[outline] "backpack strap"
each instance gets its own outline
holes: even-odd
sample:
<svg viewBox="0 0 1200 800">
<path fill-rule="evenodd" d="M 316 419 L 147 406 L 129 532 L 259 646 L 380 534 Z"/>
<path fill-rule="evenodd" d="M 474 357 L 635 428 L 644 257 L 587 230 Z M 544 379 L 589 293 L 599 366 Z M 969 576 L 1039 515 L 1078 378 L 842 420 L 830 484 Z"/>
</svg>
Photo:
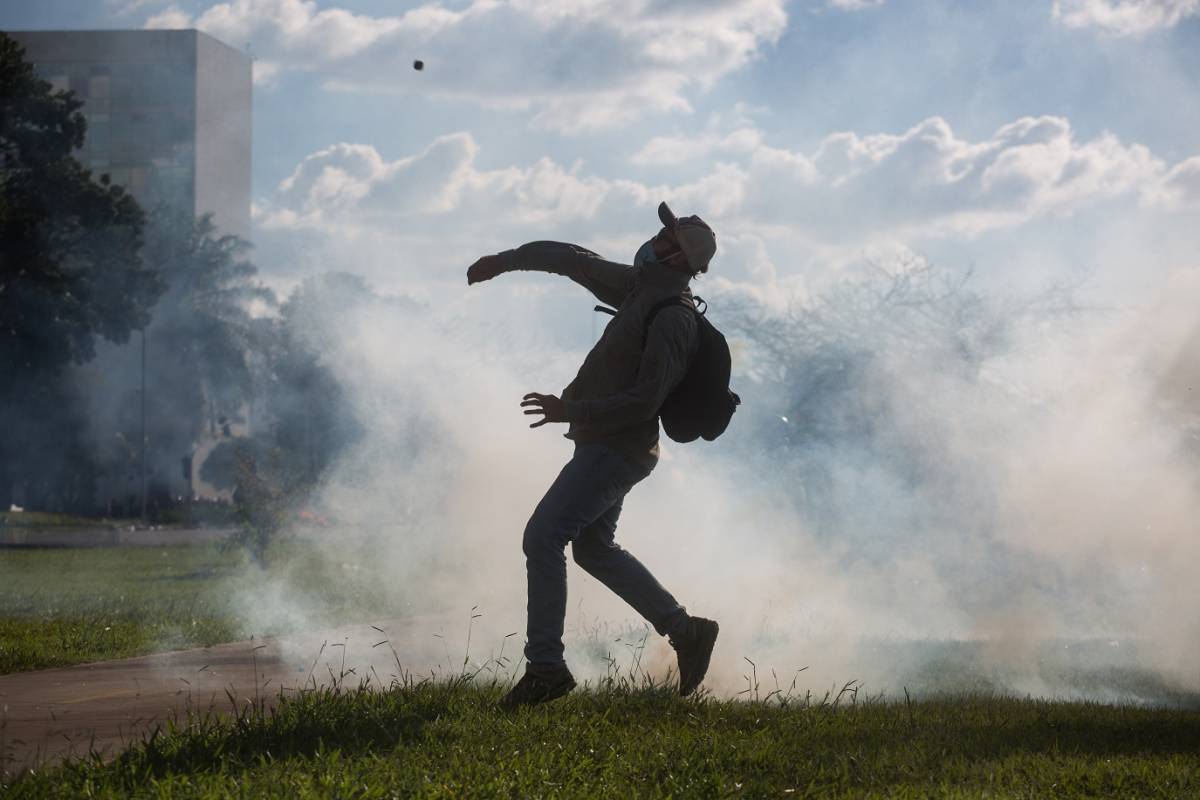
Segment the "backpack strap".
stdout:
<svg viewBox="0 0 1200 800">
<path fill-rule="evenodd" d="M 674 296 L 661 301 L 652 306 L 646 318 L 643 333 L 643 343 L 647 340 L 650 328 L 659 311 L 674 305 L 678 305 L 688 309 L 696 313 L 699 313 L 694 304 L 680 296 Z"/>
<path fill-rule="evenodd" d="M 707 304 L 700 296 L 695 296 L 691 302 L 681 296 L 674 296 L 658 302 L 650 309 L 645 320 L 643 334 L 643 343 L 647 339 L 650 328 L 659 311 L 673 305 L 679 305 L 703 316 L 707 308 Z M 619 312 L 609 307 L 599 304 L 594 306 L 594 311 L 614 316 Z M 697 304 L 703 304 L 703 309 L 697 308 Z"/>
</svg>

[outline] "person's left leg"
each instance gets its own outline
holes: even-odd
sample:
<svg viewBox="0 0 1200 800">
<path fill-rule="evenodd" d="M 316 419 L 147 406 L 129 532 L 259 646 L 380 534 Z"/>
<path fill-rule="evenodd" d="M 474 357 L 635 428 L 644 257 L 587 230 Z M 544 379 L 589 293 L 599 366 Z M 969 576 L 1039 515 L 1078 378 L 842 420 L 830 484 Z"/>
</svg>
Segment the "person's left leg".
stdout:
<svg viewBox="0 0 1200 800">
<path fill-rule="evenodd" d="M 572 542 L 572 555 L 577 564 L 624 600 L 652 625 L 659 634 L 666 636 L 676 635 L 686 624 L 688 617 L 687 612 L 638 559 L 615 543 L 615 531 L 623 503 L 623 496 L 594 522 L 585 528 Z"/>
<path fill-rule="evenodd" d="M 706 675 L 719 629 L 715 621 L 690 615 L 634 556 L 615 544 L 615 530 L 623 502 L 623 497 L 577 536 L 572 543 L 573 556 L 578 564 L 620 596 L 653 625 L 659 634 L 668 636 L 678 656 L 680 694 L 686 695 L 695 691 Z"/>
<path fill-rule="evenodd" d="M 622 499 L 629 489 L 648 474 L 607 446 L 595 444 L 578 445 L 571 461 L 565 466 L 531 516 L 523 535 L 523 548 L 526 558 L 528 585 L 528 611 L 526 659 L 532 669 L 551 671 L 565 667 L 562 638 L 567 598 L 565 547 L 576 537 Z"/>
</svg>

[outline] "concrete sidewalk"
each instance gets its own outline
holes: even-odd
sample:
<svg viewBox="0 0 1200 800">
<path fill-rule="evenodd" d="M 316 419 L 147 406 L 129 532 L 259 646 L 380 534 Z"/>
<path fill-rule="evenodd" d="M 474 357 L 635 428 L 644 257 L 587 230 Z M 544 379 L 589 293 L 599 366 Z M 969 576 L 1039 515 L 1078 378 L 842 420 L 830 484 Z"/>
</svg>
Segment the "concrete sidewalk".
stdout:
<svg viewBox="0 0 1200 800">
<path fill-rule="evenodd" d="M 344 685 L 356 686 L 363 680 L 385 685 L 402 672 L 390 644 L 403 653 L 398 642 L 413 626 L 413 620 L 393 620 L 373 625 L 357 625 L 300 635 L 250 640 L 129 659 L 0 676 L 0 770 L 11 773 L 66 757 L 95 752 L 108 759 L 175 715 L 183 716 L 187 710 L 227 712 L 262 698 L 270 707 L 278 697 L 306 686 L 328 686 L 341 679 Z"/>
</svg>

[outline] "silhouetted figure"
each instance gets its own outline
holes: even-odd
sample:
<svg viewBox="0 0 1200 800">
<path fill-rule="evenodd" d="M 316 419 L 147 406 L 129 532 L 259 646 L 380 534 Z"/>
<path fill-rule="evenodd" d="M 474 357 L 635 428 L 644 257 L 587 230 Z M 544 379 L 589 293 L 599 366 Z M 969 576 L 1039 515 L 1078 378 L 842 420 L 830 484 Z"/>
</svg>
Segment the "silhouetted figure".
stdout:
<svg viewBox="0 0 1200 800">
<path fill-rule="evenodd" d="M 525 414 L 541 416 L 530 428 L 563 421 L 570 425 L 566 437 L 576 442 L 574 454 L 538 505 L 526 527 L 522 543 L 527 562 L 528 616 L 525 675 L 501 702 L 507 708 L 548 701 L 568 693 L 576 684 L 564 661 L 563 632 L 567 598 L 565 548 L 570 543 L 575 562 L 625 600 L 661 634 L 668 636 L 678 655 L 681 694 L 690 694 L 704 678 L 719 629 L 715 621 L 691 616 L 634 556 L 614 543 L 615 531 L 625 494 L 653 470 L 659 455 L 658 412 L 670 392 L 681 381 L 698 346 L 697 322 L 689 286 L 694 275 L 706 272 L 715 250 L 715 235 L 698 216 L 677 219 L 663 202 L 658 211 L 663 228 L 637 251 L 632 266 L 607 261 L 589 250 L 570 244 L 541 241 L 478 259 L 468 270 L 468 284 L 480 283 L 512 270 L 539 270 L 569 277 L 617 311 L 562 396 L 530 392 L 521 402 Z"/>
</svg>

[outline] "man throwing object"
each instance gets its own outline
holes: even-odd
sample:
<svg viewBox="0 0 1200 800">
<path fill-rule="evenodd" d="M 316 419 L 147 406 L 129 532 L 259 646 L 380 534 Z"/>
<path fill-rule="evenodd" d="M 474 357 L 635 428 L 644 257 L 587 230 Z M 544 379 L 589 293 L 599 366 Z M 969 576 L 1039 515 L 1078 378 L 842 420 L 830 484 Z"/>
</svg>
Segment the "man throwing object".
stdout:
<svg viewBox="0 0 1200 800">
<path fill-rule="evenodd" d="M 566 276 L 618 311 L 560 396 L 530 392 L 521 402 L 525 414 L 539 417 L 530 427 L 567 422 L 567 437 L 575 442 L 575 452 L 535 510 L 524 531 L 523 548 L 527 563 L 528 613 L 525 674 L 501 702 L 508 709 L 549 701 L 568 693 L 576 684 L 564 660 L 563 634 L 567 598 L 565 548 L 570 544 L 575 562 L 626 601 L 662 635 L 668 636 L 677 654 L 681 695 L 688 695 L 697 688 L 706 674 L 718 632 L 716 621 L 691 616 L 634 556 L 615 543 L 615 530 L 625 494 L 653 470 L 659 455 L 659 408 L 683 377 L 698 346 L 696 313 L 681 303 L 662 305 L 662 301 L 680 297 L 692 305 L 689 283 L 695 275 L 706 272 L 716 248 L 714 231 L 697 216 L 676 218 L 664 202 L 657 211 L 663 228 L 637 250 L 632 267 L 607 261 L 591 251 L 569 244 L 541 241 L 480 258 L 467 269 L 469 286 L 513 270 L 536 270 Z"/>
</svg>

